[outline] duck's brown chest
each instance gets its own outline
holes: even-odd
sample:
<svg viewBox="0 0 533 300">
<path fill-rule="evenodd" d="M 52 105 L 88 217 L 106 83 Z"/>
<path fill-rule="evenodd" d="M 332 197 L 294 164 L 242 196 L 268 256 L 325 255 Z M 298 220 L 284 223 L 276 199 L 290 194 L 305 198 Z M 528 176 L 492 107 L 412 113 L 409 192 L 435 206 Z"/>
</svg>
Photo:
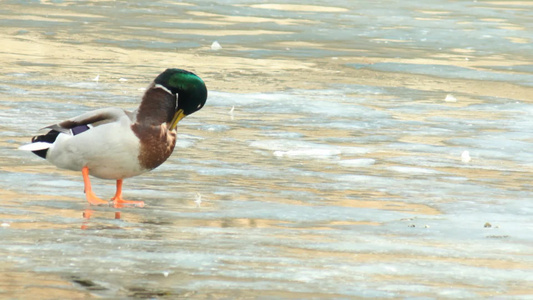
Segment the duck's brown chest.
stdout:
<svg viewBox="0 0 533 300">
<path fill-rule="evenodd" d="M 172 153 L 176 143 L 176 137 L 177 139 L 176 131 L 169 131 L 165 122 L 161 125 L 157 126 L 141 126 L 137 124 L 132 125 L 132 129 L 140 140 L 140 150 L 138 159 L 141 167 L 150 170 L 155 168 L 162 164 Z"/>
</svg>

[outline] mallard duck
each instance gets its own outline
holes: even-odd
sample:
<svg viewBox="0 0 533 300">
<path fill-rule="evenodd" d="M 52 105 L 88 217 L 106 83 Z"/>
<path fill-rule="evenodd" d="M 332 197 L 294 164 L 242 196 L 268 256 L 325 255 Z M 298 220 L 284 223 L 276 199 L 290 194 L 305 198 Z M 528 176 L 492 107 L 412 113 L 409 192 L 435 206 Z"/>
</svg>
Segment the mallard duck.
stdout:
<svg viewBox="0 0 533 300">
<path fill-rule="evenodd" d="M 132 112 L 117 108 L 106 108 L 95 110 L 44 128 L 49 131 L 45 134 L 33 137 L 31 144 L 24 145 L 19 149 L 31 151 L 60 168 L 76 171 L 81 171 L 84 182 L 86 198 L 90 205 L 101 205 L 110 203 L 97 197 L 92 190 L 89 175 L 100 178 L 116 180 L 116 194 L 111 200 L 115 208 L 127 205 L 144 206 L 144 201 L 131 201 L 122 199 L 122 184 L 124 179 L 142 174 L 159 166 L 171 155 L 176 143 L 178 122 L 185 117 L 201 109 L 205 104 L 207 97 L 207 90 L 204 81 L 192 72 L 179 69 L 167 69 L 157 77 L 148 87 L 138 108 Z"/>
</svg>

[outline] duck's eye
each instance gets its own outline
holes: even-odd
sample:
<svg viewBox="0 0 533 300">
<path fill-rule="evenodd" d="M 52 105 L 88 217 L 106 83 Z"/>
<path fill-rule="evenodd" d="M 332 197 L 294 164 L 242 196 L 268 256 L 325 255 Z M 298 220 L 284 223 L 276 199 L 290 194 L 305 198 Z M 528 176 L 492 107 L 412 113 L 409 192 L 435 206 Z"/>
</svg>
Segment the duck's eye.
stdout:
<svg viewBox="0 0 533 300">
<path fill-rule="evenodd" d="M 199 104 L 197 107 L 197 109 L 200 109 L 202 106 L 202 104 Z"/>
</svg>

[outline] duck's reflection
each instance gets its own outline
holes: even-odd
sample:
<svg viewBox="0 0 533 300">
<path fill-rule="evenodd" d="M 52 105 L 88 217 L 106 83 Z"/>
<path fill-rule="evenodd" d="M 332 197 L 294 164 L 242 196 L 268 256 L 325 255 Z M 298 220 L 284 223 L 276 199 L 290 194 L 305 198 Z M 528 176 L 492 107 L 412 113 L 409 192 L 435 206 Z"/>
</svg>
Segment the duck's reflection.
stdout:
<svg viewBox="0 0 533 300">
<path fill-rule="evenodd" d="M 91 216 L 92 218 L 95 211 L 93 209 L 87 208 L 82 212 L 83 221 L 81 227 L 82 230 L 84 230 L 88 229 L 90 222 Z M 114 215 L 114 219 L 119 220 L 117 219 L 121 219 L 121 212 L 119 211 L 115 211 Z"/>
</svg>

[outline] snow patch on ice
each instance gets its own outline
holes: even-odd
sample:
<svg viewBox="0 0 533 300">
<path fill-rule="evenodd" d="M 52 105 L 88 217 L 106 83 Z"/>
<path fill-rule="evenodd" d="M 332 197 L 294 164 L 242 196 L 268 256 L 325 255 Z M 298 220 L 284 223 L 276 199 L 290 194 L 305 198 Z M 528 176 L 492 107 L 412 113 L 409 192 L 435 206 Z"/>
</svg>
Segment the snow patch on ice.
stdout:
<svg viewBox="0 0 533 300">
<path fill-rule="evenodd" d="M 304 141 L 286 140 L 281 139 L 277 140 L 268 140 L 254 141 L 250 143 L 251 147 L 272 151 L 274 156 L 279 157 L 297 157 L 301 158 L 305 157 L 316 158 L 331 158 L 343 154 L 360 154 L 367 153 L 368 149 L 356 147 L 338 146 L 314 143 Z"/>
</svg>

